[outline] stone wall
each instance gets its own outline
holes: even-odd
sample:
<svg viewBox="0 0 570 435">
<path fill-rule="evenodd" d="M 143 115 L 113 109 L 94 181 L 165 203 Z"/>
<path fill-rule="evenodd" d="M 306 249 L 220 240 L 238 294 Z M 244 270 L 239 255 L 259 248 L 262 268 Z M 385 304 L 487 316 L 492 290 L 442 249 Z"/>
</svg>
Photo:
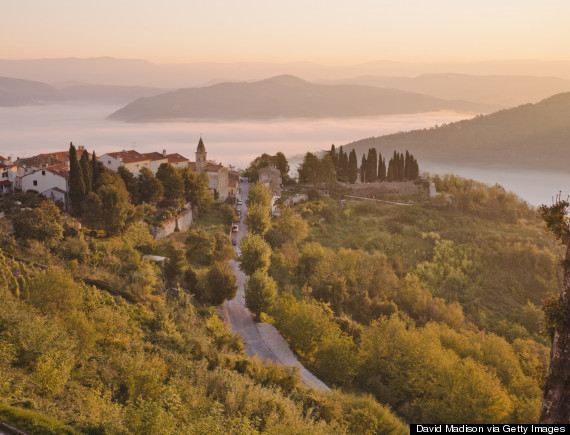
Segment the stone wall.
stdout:
<svg viewBox="0 0 570 435">
<path fill-rule="evenodd" d="M 385 182 L 356 184 L 348 184 L 347 186 L 351 194 L 355 196 L 367 197 L 369 195 L 374 195 L 375 197 L 385 195 L 395 195 L 402 196 L 422 194 L 429 195 L 429 182 L 424 182 L 405 181 L 401 182 Z"/>
<path fill-rule="evenodd" d="M 175 232 L 176 228 L 180 231 L 182 231 L 189 228 L 193 221 L 193 215 L 190 203 L 189 203 L 184 207 L 184 211 L 174 218 L 166 222 L 160 227 L 153 227 L 152 230 L 153 238 L 157 241 Z"/>
</svg>

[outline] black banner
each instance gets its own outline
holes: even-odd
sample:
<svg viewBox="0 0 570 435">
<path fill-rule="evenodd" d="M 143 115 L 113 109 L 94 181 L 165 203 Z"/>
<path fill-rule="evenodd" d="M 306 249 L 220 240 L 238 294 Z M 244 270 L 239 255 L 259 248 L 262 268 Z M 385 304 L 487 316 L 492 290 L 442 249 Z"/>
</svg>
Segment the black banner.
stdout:
<svg viewBox="0 0 570 435">
<path fill-rule="evenodd" d="M 514 434 L 525 435 L 546 434 L 550 435 L 564 433 L 570 434 L 570 425 L 566 424 L 556 424 L 552 425 L 542 424 L 410 424 L 410 434 L 429 434 L 433 433 L 440 434 L 467 433 L 498 434 Z"/>
</svg>

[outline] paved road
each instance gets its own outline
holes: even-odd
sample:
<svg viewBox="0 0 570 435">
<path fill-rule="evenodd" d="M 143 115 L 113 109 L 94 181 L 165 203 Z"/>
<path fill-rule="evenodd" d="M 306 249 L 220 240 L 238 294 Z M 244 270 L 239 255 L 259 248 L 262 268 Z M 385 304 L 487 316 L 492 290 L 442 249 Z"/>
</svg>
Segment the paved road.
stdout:
<svg viewBox="0 0 570 435">
<path fill-rule="evenodd" d="M 229 323 L 234 331 L 240 333 L 243 337 L 247 346 L 246 353 L 251 356 L 256 354 L 263 360 L 270 360 L 284 364 L 298 367 L 303 381 L 307 386 L 320 390 L 331 391 L 328 387 L 305 368 L 301 364 L 294 355 L 286 341 L 272 325 L 254 322 L 252 313 L 245 307 L 244 286 L 248 278 L 239 268 L 239 264 L 233 260 L 229 262 L 235 275 L 238 288 L 235 298 L 223 304 L 223 312 L 224 320 Z M 240 183 L 241 197 L 245 203 L 241 206 L 242 218 L 239 224 L 239 231 L 232 236 L 238 241 L 248 232 L 245 223 L 245 215 L 247 208 L 245 204 L 249 187 L 248 183 Z M 239 255 L 239 247 L 236 245 L 236 251 Z"/>
</svg>

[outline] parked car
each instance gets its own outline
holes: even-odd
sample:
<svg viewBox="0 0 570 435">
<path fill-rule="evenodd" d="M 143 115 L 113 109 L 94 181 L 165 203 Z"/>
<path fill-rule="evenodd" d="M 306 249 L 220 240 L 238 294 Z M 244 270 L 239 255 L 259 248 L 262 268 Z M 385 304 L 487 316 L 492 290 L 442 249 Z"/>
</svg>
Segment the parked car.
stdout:
<svg viewBox="0 0 570 435">
<path fill-rule="evenodd" d="M 237 205 L 242 205 L 242 200 L 238 198 L 237 201 Z"/>
<path fill-rule="evenodd" d="M 238 225 L 236 224 L 235 223 L 232 227 L 232 232 L 238 232 Z"/>
<path fill-rule="evenodd" d="M 237 243 L 236 239 L 232 239 L 232 245 L 235 246 L 237 245 Z"/>
</svg>

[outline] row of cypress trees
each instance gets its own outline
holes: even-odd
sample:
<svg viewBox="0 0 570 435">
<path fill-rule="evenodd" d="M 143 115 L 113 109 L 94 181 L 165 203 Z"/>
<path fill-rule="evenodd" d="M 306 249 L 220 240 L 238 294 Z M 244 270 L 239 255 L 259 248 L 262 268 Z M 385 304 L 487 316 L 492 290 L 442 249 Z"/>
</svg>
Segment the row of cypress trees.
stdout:
<svg viewBox="0 0 570 435">
<path fill-rule="evenodd" d="M 76 216 L 81 214 L 80 204 L 87 196 L 92 191 L 98 176 L 103 171 L 97 159 L 94 150 L 91 158 L 85 149 L 79 159 L 77 157 L 77 152 L 73 143 L 70 143 L 69 154 L 70 165 L 69 174 L 69 194 L 73 212 Z"/>
<path fill-rule="evenodd" d="M 386 159 L 374 148 L 370 148 L 367 155 L 363 154 L 360 167 L 360 176 L 361 182 L 390 181 L 396 181 L 413 180 L 419 178 L 419 168 L 417 160 L 406 150 L 405 154 L 394 151 L 393 155 L 386 166 Z M 337 153 L 333 143 L 329 154 L 336 172 L 337 181 L 355 183 L 358 177 L 359 169 L 355 150 L 354 149 L 348 154 L 344 152 L 342 146 Z"/>
</svg>

